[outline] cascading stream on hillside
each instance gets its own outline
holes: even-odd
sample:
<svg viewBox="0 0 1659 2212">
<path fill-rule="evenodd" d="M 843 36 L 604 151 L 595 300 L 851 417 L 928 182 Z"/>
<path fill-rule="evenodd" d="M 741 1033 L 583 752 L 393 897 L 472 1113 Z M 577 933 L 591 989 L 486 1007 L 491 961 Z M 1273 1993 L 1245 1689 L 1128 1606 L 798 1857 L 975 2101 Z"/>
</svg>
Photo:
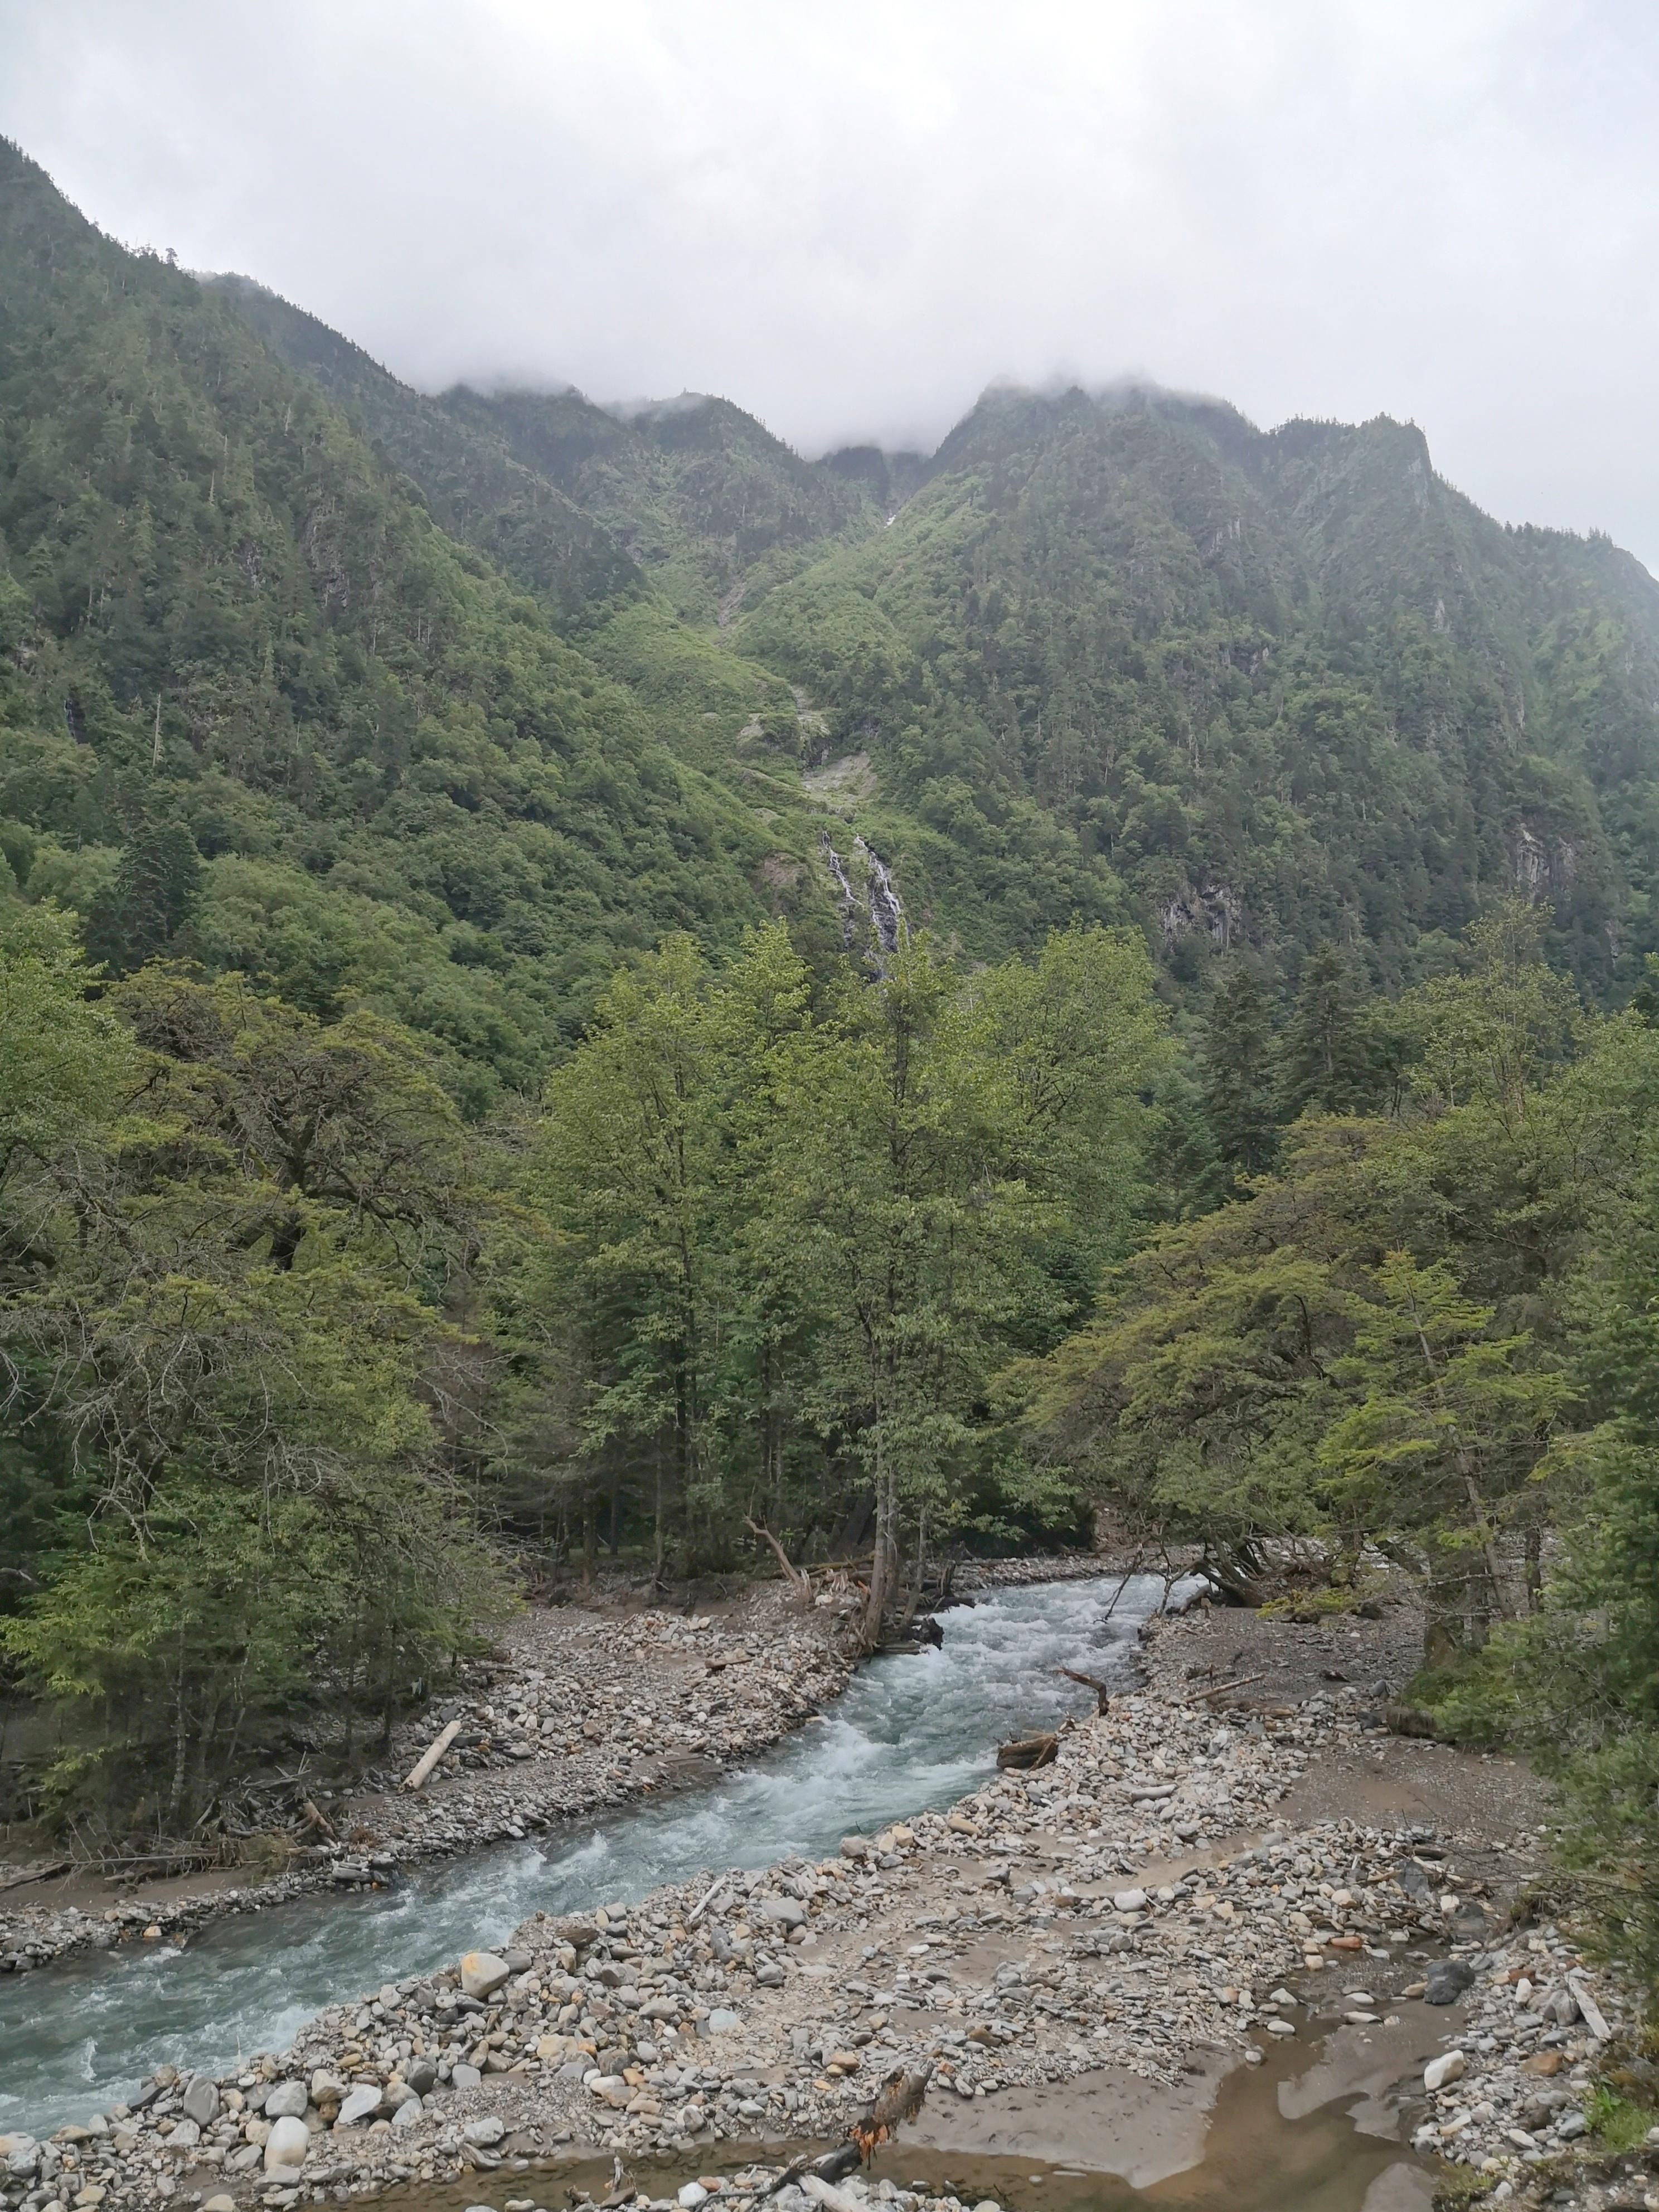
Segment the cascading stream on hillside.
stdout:
<svg viewBox="0 0 1659 2212">
<path fill-rule="evenodd" d="M 42 2132 L 108 2106 L 161 2062 L 219 2070 L 256 2051 L 283 2050 L 304 2021 L 326 2004 L 452 1961 L 466 1949 L 501 1942 L 526 1917 L 634 1899 L 703 1870 L 763 1866 L 795 1852 L 825 1856 L 848 1832 L 867 1832 L 968 1793 L 991 1768 L 999 1741 L 1092 1706 L 1089 1694 L 1056 1675 L 1060 1665 L 1126 1671 L 1137 1629 L 1165 1596 L 1161 1577 L 1052 1583 L 992 1594 L 946 1616 L 944 1648 L 866 1666 L 829 1713 L 763 1759 L 696 1791 L 568 1828 L 537 1844 L 497 1848 L 430 1869 L 398 1889 L 352 1899 L 316 1897 L 216 1922 L 185 1950 L 168 1946 L 93 1955 L 0 1984 L 0 2128 Z"/>
</svg>

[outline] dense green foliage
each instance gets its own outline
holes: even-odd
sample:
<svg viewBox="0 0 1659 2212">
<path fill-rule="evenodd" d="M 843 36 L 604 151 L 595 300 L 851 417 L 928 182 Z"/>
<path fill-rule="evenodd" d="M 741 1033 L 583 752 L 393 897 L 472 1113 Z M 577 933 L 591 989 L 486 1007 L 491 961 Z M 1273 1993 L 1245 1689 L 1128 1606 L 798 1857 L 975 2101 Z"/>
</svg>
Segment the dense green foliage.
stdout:
<svg viewBox="0 0 1659 2212">
<path fill-rule="evenodd" d="M 1022 1486 L 988 1402 L 993 1376 L 1016 1349 L 1048 1347 L 1080 1317 L 1102 1260 L 1124 1246 L 1137 1197 L 1140 1093 L 1162 1050 L 1149 963 L 1133 939 L 1074 932 L 1052 939 L 1033 967 L 1016 962 L 964 980 L 921 946 L 901 955 L 873 988 L 845 969 L 823 991 L 776 925 L 718 974 L 681 939 L 612 986 L 589 1036 L 550 1085 L 532 1186 L 544 1219 L 501 1285 L 517 1319 L 522 1455 L 541 1447 L 591 1547 L 601 1501 L 624 1494 L 653 1524 L 655 1550 L 720 1552 L 750 1516 L 793 1544 L 824 1546 L 871 1502 L 881 1565 L 872 1618 L 894 1586 L 898 1530 L 993 1525 Z"/>
<path fill-rule="evenodd" d="M 368 1012 L 328 1024 L 254 996 L 234 977 L 206 986 L 153 967 L 92 1006 L 65 920 L 42 908 L 0 945 L 6 1150 L 0 1187 L 0 1358 L 7 1383 L 0 1447 L 9 1600 L 32 1599 L 3 1626 L 4 1647 L 73 1713 L 58 1787 L 167 1828 L 200 1808 L 225 1769 L 263 1750 L 294 1715 L 367 1701 L 388 1720 L 412 1680 L 495 1601 L 495 1580 L 428 1404 L 446 1333 L 438 1309 L 465 1261 L 478 1212 L 461 1124 L 417 1040 Z"/>
<path fill-rule="evenodd" d="M 1014 1352 L 1048 1350 L 1083 1314 L 1099 1265 L 1125 1249 L 1138 1192 L 1141 1092 L 1164 1048 L 1149 962 L 1137 938 L 1067 933 L 1038 958 L 965 977 L 917 945 L 869 986 L 848 965 L 825 987 L 775 923 L 717 970 L 683 937 L 615 978 L 528 1127 L 466 1132 L 423 1040 L 366 1009 L 321 1021 L 226 976 L 207 983 L 160 962 L 100 992 L 57 909 L 37 907 L 2 944 L 0 1259 L 0 1499 L 14 1611 L 0 1645 L 73 1716 L 57 1784 L 76 1802 L 168 1826 L 203 1809 L 236 1760 L 366 1703 L 385 1717 L 507 1587 L 484 1537 L 520 1534 L 550 1548 L 647 1529 L 659 1569 L 728 1559 L 753 1515 L 790 1544 L 822 1547 L 873 1510 L 872 1635 L 898 1586 L 900 1539 L 993 1526 L 1043 1504 L 990 1403 L 993 1378 Z"/>
<path fill-rule="evenodd" d="M 1497 527 L 1437 477 L 1414 428 L 1295 422 L 1261 434 L 1225 407 L 1151 392 L 989 394 L 930 459 L 859 448 L 809 465 L 724 399 L 609 413 L 573 392 L 418 395 L 331 331 L 243 280 L 198 281 L 99 236 L 14 148 L 0 146 L 0 1631 L 15 1675 L 63 1707 L 60 1800 L 164 1832 L 200 1817 L 238 1765 L 289 1736 L 351 1741 L 507 1599 L 507 1548 L 634 1547 L 661 1572 L 730 1562 L 765 1532 L 795 1554 L 869 1551 L 868 1634 L 915 1598 L 928 1546 L 1082 1525 L 1094 1507 L 1151 1541 L 1193 1543 L 1247 1601 L 1291 1552 L 1352 1589 L 1384 1557 L 1419 1587 L 1440 1711 L 1525 1742 L 1561 1775 L 1608 1939 L 1659 1966 L 1657 1226 L 1659 939 L 1659 586 L 1604 540 Z M 833 844 L 857 902 L 885 860 L 915 933 L 880 957 L 832 877 Z"/>
<path fill-rule="evenodd" d="M 1124 880 L 1176 976 L 1197 981 L 1216 951 L 1243 942 L 1289 973 L 1321 939 L 1361 946 L 1370 981 L 1413 980 L 1492 898 L 1516 887 L 1553 901 L 1555 953 L 1599 992 L 1613 988 L 1652 938 L 1659 736 L 1659 586 L 1605 541 L 1496 526 L 1434 475 L 1420 432 L 1380 419 L 1361 428 L 1301 422 L 1261 434 L 1227 408 L 1140 391 L 1095 398 L 1075 390 L 1052 398 L 994 392 L 947 438 L 890 529 L 841 549 L 769 594 L 739 626 L 744 645 L 803 683 L 830 716 L 838 742 L 870 749 L 889 800 L 989 873 L 1024 855 L 1038 811 L 1077 885 L 1103 860 Z M 901 874 L 954 923 L 956 890 L 919 834 L 895 832 Z"/>
<path fill-rule="evenodd" d="M 620 952 L 687 925 L 726 945 L 771 904 L 792 871 L 757 873 L 777 847 L 766 824 L 656 736 L 648 709 L 552 634 L 537 605 L 434 527 L 420 497 L 374 455 L 310 385 L 278 365 L 229 303 L 158 260 L 126 254 L 94 233 L 13 149 L 0 152 L 0 845 L 25 896 L 54 896 L 96 920 L 100 951 L 123 963 L 162 950 L 267 977 L 294 1003 L 325 1013 L 362 997 L 442 1042 L 458 1093 L 475 1110 L 502 1084 L 526 1089 L 579 1030 L 593 992 Z M 772 695 L 752 678 L 751 707 Z"/>
<path fill-rule="evenodd" d="M 1659 1462 L 1654 1314 L 1659 1310 L 1659 1033 L 1645 1005 L 1614 1017 L 1585 1015 L 1573 991 L 1538 957 L 1543 917 L 1515 904 L 1474 926 L 1467 968 L 1380 1004 L 1344 1003 L 1333 1025 L 1300 1004 L 1269 1046 L 1286 1111 L 1301 1096 L 1312 1036 L 1389 1040 L 1394 1068 L 1387 1106 L 1331 1113 L 1316 1096 L 1291 1127 L 1273 1131 L 1277 1164 L 1235 1185 L 1232 1203 L 1189 1211 L 1106 1277 L 1095 1316 L 1047 1358 L 1018 1371 L 1030 1447 L 1151 1544 L 1200 1543 L 1218 1583 L 1250 1602 L 1297 1552 L 1357 1594 L 1379 1557 L 1416 1583 L 1425 1610 L 1423 1696 L 1450 1729 L 1528 1752 L 1563 1784 L 1569 1813 L 1565 1856 L 1583 1878 L 1585 1916 L 1610 1948 L 1659 1983 Z M 1242 1032 L 1259 1067 L 1260 1030 L 1248 977 L 1235 975 L 1217 1000 L 1209 1088 L 1224 1158 L 1261 1139 L 1264 1080 L 1222 1084 L 1215 1053 Z"/>
</svg>

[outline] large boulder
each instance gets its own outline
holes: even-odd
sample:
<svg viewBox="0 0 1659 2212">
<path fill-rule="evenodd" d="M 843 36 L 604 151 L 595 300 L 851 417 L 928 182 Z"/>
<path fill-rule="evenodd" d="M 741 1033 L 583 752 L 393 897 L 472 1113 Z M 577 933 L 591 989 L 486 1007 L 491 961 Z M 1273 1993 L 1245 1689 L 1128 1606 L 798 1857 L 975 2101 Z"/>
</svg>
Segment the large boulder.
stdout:
<svg viewBox="0 0 1659 2212">
<path fill-rule="evenodd" d="M 460 1961 L 461 1987 L 465 1995 L 478 2001 L 486 2001 L 503 1986 L 514 1971 L 507 1960 L 486 1951 L 469 1952 Z"/>
<path fill-rule="evenodd" d="M 379 2116 L 382 2105 L 382 2091 L 378 2084 L 361 2086 L 349 2091 L 342 2101 L 336 2125 L 342 2128 L 350 2128 Z"/>
<path fill-rule="evenodd" d="M 1430 1963 L 1425 1974 L 1425 2001 L 1430 2005 L 1441 2006 L 1451 2004 L 1474 1983 L 1474 1970 L 1461 1960 L 1440 1959 Z"/>
<path fill-rule="evenodd" d="M 276 2121 L 265 2142 L 264 2156 L 264 2171 L 270 2172 L 296 2169 L 303 2166 L 313 2138 L 302 2118 L 293 2115 L 285 2115 Z"/>
<path fill-rule="evenodd" d="M 267 2093 L 263 2109 L 267 2118 L 275 2122 L 287 2118 L 301 2118 L 310 2100 L 307 2083 L 289 2079 L 279 2083 Z"/>
<path fill-rule="evenodd" d="M 184 2093 L 182 2102 L 185 2116 L 202 2127 L 210 2126 L 219 2114 L 220 2100 L 217 2085 L 210 2075 L 198 2075 L 191 2078 Z"/>
</svg>

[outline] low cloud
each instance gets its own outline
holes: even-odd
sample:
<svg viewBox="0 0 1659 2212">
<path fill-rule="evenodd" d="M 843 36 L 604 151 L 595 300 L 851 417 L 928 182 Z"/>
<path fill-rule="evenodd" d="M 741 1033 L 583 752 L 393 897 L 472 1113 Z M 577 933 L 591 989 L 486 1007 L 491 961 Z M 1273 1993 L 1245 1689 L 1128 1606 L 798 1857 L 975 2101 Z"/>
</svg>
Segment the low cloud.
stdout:
<svg viewBox="0 0 1659 2212">
<path fill-rule="evenodd" d="M 1659 305 L 1651 280 L 1659 221 L 1659 21 L 1648 9 L 1534 0 L 848 0 L 831 9 L 741 1 L 296 0 L 229 9 L 213 0 L 83 0 L 72 12 L 0 0 L 0 122 L 105 228 L 202 267 L 242 269 L 325 318 L 414 382 L 573 382 L 601 399 L 696 388 L 726 393 L 808 452 L 849 438 L 931 444 L 993 377 L 1104 382 L 1129 372 L 1225 395 L 1258 420 L 1391 412 L 1424 425 L 1441 470 L 1503 518 L 1604 528 L 1659 565 L 1659 448 L 1649 429 Z"/>
</svg>

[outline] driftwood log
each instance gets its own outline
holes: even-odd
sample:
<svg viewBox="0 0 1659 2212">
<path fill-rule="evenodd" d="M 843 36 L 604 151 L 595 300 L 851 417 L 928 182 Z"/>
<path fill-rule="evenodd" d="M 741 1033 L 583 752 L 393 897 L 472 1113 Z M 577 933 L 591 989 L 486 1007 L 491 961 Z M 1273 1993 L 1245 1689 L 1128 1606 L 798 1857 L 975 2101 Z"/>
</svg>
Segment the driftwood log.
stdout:
<svg viewBox="0 0 1659 2212">
<path fill-rule="evenodd" d="M 765 1527 L 745 1516 L 744 1525 L 753 1535 L 765 1543 L 774 1553 L 786 1580 L 805 1603 L 811 1604 L 813 1597 L 811 1573 L 796 1568 L 789 1559 L 781 1544 Z"/>
<path fill-rule="evenodd" d="M 405 1778 L 404 1788 L 411 1790 L 419 1790 L 460 1731 L 461 1721 L 458 1717 L 448 1723 L 428 1748 Z"/>
<path fill-rule="evenodd" d="M 857 2170 L 861 2161 L 856 2145 L 850 2141 L 825 2154 L 808 2154 L 792 2161 L 759 2193 L 762 2202 L 811 2173 L 820 2182 L 833 2185 Z"/>
<path fill-rule="evenodd" d="M 1060 1667 L 1056 1671 L 1062 1677 L 1094 1691 L 1097 1696 L 1098 1714 L 1104 1715 L 1108 1712 L 1113 1692 L 1103 1680 L 1069 1668 Z"/>
<path fill-rule="evenodd" d="M 1025 1771 L 1039 1768 L 1054 1761 L 1058 1753 L 1058 1736 L 1052 1733 L 1041 1733 L 1011 1741 L 1000 1746 L 997 1754 L 997 1765 L 1000 1769 Z"/>
<path fill-rule="evenodd" d="M 330 1839 L 336 1839 L 337 1832 L 332 1823 L 308 1796 L 302 1800 L 300 1811 L 307 1826 L 319 1832 Z"/>
<path fill-rule="evenodd" d="M 931 2058 L 924 2066 L 910 2071 L 898 2067 L 887 2075 L 869 2107 L 851 2125 L 848 2137 L 865 2164 L 868 2164 L 878 2145 L 889 2140 L 904 2121 L 915 2118 L 921 2110 L 933 2069 Z"/>
<path fill-rule="evenodd" d="M 857 2201 L 835 2186 L 871 2160 L 877 2148 L 891 2138 L 905 2120 L 915 2118 L 922 2108 L 935 2063 L 931 2058 L 917 2069 L 896 2069 L 884 2078 L 870 2105 L 850 2124 L 846 2142 L 824 2154 L 808 2154 L 789 2163 L 760 2194 L 763 2202 L 792 2184 L 800 2184 L 807 2195 L 824 2207 L 824 2212 L 844 2212 L 846 2208 L 856 2208 Z"/>
<path fill-rule="evenodd" d="M 1266 1679 L 1266 1672 L 1259 1672 L 1254 1674 L 1235 1677 L 1216 1682 L 1189 1693 L 1180 1701 L 1182 1705 L 1188 1705 L 1207 1700 L 1255 1684 Z"/>
<path fill-rule="evenodd" d="M 53 1879 L 69 1873 L 72 1870 L 73 1861 L 64 1859 L 52 1862 L 27 1865 L 14 1872 L 0 1881 L 0 1892 L 33 1883 Z"/>
</svg>

